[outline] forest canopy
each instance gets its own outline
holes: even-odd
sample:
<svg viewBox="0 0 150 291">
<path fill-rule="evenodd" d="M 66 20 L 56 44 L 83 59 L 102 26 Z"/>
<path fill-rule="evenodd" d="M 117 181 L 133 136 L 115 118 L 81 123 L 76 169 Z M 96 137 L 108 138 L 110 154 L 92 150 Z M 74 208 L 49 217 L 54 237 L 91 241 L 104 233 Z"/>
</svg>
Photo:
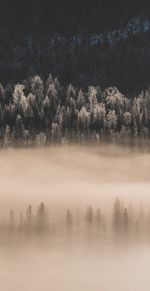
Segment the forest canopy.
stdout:
<svg viewBox="0 0 150 291">
<path fill-rule="evenodd" d="M 123 143 L 138 139 L 145 142 L 149 142 L 150 130 L 150 90 L 143 91 L 138 97 L 130 99 L 120 93 L 118 89 L 114 87 L 110 87 L 102 91 L 100 87 L 89 86 L 88 91 L 83 91 L 79 88 L 75 88 L 71 84 L 67 87 L 62 85 L 58 80 L 50 75 L 45 83 L 38 75 L 24 81 L 23 84 L 18 84 L 14 86 L 9 85 L 5 88 L 0 84 L 0 145 L 6 148 L 10 147 L 19 146 L 28 147 L 33 146 L 42 147 L 51 144 L 62 144 L 70 142 L 83 143 L 89 141 L 95 141 L 99 142 L 104 141 L 111 140 Z"/>
</svg>

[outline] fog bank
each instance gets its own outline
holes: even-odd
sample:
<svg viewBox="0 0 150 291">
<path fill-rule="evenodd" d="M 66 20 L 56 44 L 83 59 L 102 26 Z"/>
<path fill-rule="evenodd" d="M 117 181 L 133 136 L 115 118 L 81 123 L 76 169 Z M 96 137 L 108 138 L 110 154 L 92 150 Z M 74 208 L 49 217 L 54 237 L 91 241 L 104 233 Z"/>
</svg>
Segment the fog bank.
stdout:
<svg viewBox="0 0 150 291">
<path fill-rule="evenodd" d="M 56 235 L 52 240 L 51 234 L 40 241 L 41 233 L 31 238 L 26 228 L 19 241 L 12 234 L 12 229 L 9 229 L 9 234 L 5 232 L 5 241 L 0 234 L 0 276 L 1 288 L 6 291 L 47 291 L 51 290 L 56 291 L 95 291 L 99 290 L 108 291 L 142 291 L 149 291 L 149 260 L 150 254 L 149 247 L 150 235 L 149 221 L 150 199 L 150 154 L 139 152 L 127 147 L 123 148 L 106 146 L 97 147 L 55 147 L 38 150 L 8 150 L 0 152 L 0 217 L 9 217 L 10 208 L 13 208 L 18 220 L 21 211 L 27 215 L 26 208 L 31 204 L 35 215 L 39 204 L 43 201 L 50 217 L 50 221 L 55 218 L 59 223 L 68 208 L 72 211 L 74 220 L 76 210 L 79 208 L 83 222 L 85 218 L 85 211 L 90 204 L 95 211 L 99 206 L 103 215 L 105 215 L 106 228 L 97 233 L 96 226 L 87 226 L 84 221 L 79 231 L 74 223 L 74 232 L 64 230 L 65 236 Z M 118 195 L 122 211 L 127 208 L 129 216 L 129 222 L 125 215 L 126 221 L 121 220 L 121 228 L 110 236 L 111 225 L 110 221 L 114 216 L 113 212 L 114 202 Z M 147 240 L 141 240 L 143 232 L 139 235 L 139 226 L 135 225 L 136 220 L 134 216 L 139 219 L 139 223 L 143 226 L 147 236 Z M 109 225 L 106 223 L 109 216 Z"/>
</svg>

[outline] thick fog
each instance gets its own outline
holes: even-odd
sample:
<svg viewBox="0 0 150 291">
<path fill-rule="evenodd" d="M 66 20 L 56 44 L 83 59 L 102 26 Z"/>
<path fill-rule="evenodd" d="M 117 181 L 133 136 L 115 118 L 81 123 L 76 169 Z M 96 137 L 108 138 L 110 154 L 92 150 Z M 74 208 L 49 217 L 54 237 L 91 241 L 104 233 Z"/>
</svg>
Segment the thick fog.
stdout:
<svg viewBox="0 0 150 291">
<path fill-rule="evenodd" d="M 34 149 L 28 150 L 6 150 L 0 152 L 0 285 L 2 290 L 9 291 L 50 291 L 100 291 L 131 291 L 150 291 L 150 285 L 149 279 L 150 259 L 150 154 L 141 150 L 125 147 L 104 145 L 100 147 L 86 147 L 72 146 L 54 147 L 38 150 Z"/>
</svg>

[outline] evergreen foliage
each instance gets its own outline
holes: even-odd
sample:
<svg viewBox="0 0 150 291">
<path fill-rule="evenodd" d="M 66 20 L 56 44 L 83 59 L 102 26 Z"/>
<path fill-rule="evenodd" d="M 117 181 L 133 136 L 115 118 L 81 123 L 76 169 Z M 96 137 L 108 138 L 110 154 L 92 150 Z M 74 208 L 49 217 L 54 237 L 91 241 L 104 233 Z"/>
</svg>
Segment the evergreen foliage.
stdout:
<svg viewBox="0 0 150 291">
<path fill-rule="evenodd" d="M 5 88 L 1 85 L 2 98 L 0 98 L 0 145 L 6 148 L 17 146 L 22 147 L 26 147 L 35 146 L 40 148 L 46 145 L 55 144 L 63 144 L 67 142 L 78 142 L 82 143 L 88 140 L 97 142 L 111 140 L 121 142 L 125 142 L 139 139 L 149 141 L 150 131 L 150 90 L 144 90 L 138 96 L 130 98 L 124 95 L 115 87 L 109 87 L 102 91 L 99 86 L 89 86 L 87 92 L 71 85 L 67 86 L 62 86 L 57 79 L 55 79 L 50 75 L 45 84 L 39 76 L 29 79 L 22 84 L 11 86 Z"/>
</svg>

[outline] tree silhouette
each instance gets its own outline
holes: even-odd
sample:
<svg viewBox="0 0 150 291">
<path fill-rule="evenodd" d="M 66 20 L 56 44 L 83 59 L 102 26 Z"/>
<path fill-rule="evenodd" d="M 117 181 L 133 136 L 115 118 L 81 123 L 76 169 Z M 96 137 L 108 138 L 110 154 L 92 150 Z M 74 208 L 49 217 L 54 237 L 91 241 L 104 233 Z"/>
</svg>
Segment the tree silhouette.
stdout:
<svg viewBox="0 0 150 291">
<path fill-rule="evenodd" d="M 142 237 L 149 232 L 149 213 L 145 212 L 144 215 L 144 219 L 142 219 L 141 213 L 135 208 L 131 218 L 129 211 L 129 208 L 124 207 L 119 198 L 117 197 L 114 202 L 113 207 L 113 217 L 108 217 L 102 216 L 100 208 L 97 208 L 96 211 L 90 205 L 87 209 L 85 218 L 81 212 L 79 217 L 78 208 L 74 219 L 71 211 L 68 207 L 65 214 L 65 220 L 61 218 L 60 224 L 58 221 L 58 216 L 53 217 L 52 223 L 50 226 L 48 214 L 45 204 L 41 202 L 37 209 L 36 217 L 34 215 L 32 209 L 32 205 L 29 205 L 26 210 L 25 214 L 21 212 L 18 218 L 17 218 L 13 209 L 11 209 L 9 213 L 9 217 L 4 218 L 4 216 L 0 218 L 0 235 L 6 233 L 12 235 L 15 233 L 15 236 L 25 234 L 26 238 L 28 232 L 34 235 L 37 231 L 41 236 L 45 234 L 51 234 L 51 236 L 60 235 L 72 234 L 74 230 L 76 234 L 86 231 L 88 239 L 99 237 L 95 234 L 100 234 L 99 230 L 105 230 L 104 236 L 108 228 L 105 229 L 105 225 L 109 225 L 112 224 L 112 231 L 111 236 L 115 233 L 123 234 L 126 238 L 134 237 L 127 235 L 133 230 L 137 234 L 142 234 Z M 60 231 L 65 228 L 66 231 Z M 57 233 L 56 230 L 56 225 L 57 227 Z"/>
<path fill-rule="evenodd" d="M 128 211 L 126 207 L 123 212 L 123 227 L 125 232 L 127 232 L 129 226 L 129 222 Z"/>
<path fill-rule="evenodd" d="M 9 230 L 10 232 L 14 232 L 15 230 L 15 213 L 13 209 L 10 210 L 9 219 Z"/>
<path fill-rule="evenodd" d="M 66 225 L 68 229 L 71 229 L 73 225 L 73 220 L 71 211 L 68 209 L 67 208 L 66 219 Z"/>
<path fill-rule="evenodd" d="M 17 115 L 16 119 L 15 128 L 14 136 L 17 141 L 18 144 L 22 144 L 24 139 L 24 133 L 25 127 L 24 129 L 23 121 L 21 115 Z"/>
<path fill-rule="evenodd" d="M 26 227 L 27 231 L 31 231 L 33 227 L 33 220 L 32 209 L 32 205 L 29 205 L 26 211 Z"/>
<path fill-rule="evenodd" d="M 47 230 L 48 230 L 48 226 L 47 213 L 45 205 L 43 202 L 41 202 L 38 208 L 37 213 L 37 230 L 39 233 L 44 232 Z"/>
<path fill-rule="evenodd" d="M 93 224 L 93 210 L 91 206 L 89 206 L 89 207 L 86 214 L 86 222 L 89 227 L 91 227 Z"/>
<path fill-rule="evenodd" d="M 113 216 L 113 226 L 114 230 L 118 232 L 120 230 L 121 224 L 121 212 L 120 201 L 118 197 L 117 197 L 114 203 Z"/>
</svg>

